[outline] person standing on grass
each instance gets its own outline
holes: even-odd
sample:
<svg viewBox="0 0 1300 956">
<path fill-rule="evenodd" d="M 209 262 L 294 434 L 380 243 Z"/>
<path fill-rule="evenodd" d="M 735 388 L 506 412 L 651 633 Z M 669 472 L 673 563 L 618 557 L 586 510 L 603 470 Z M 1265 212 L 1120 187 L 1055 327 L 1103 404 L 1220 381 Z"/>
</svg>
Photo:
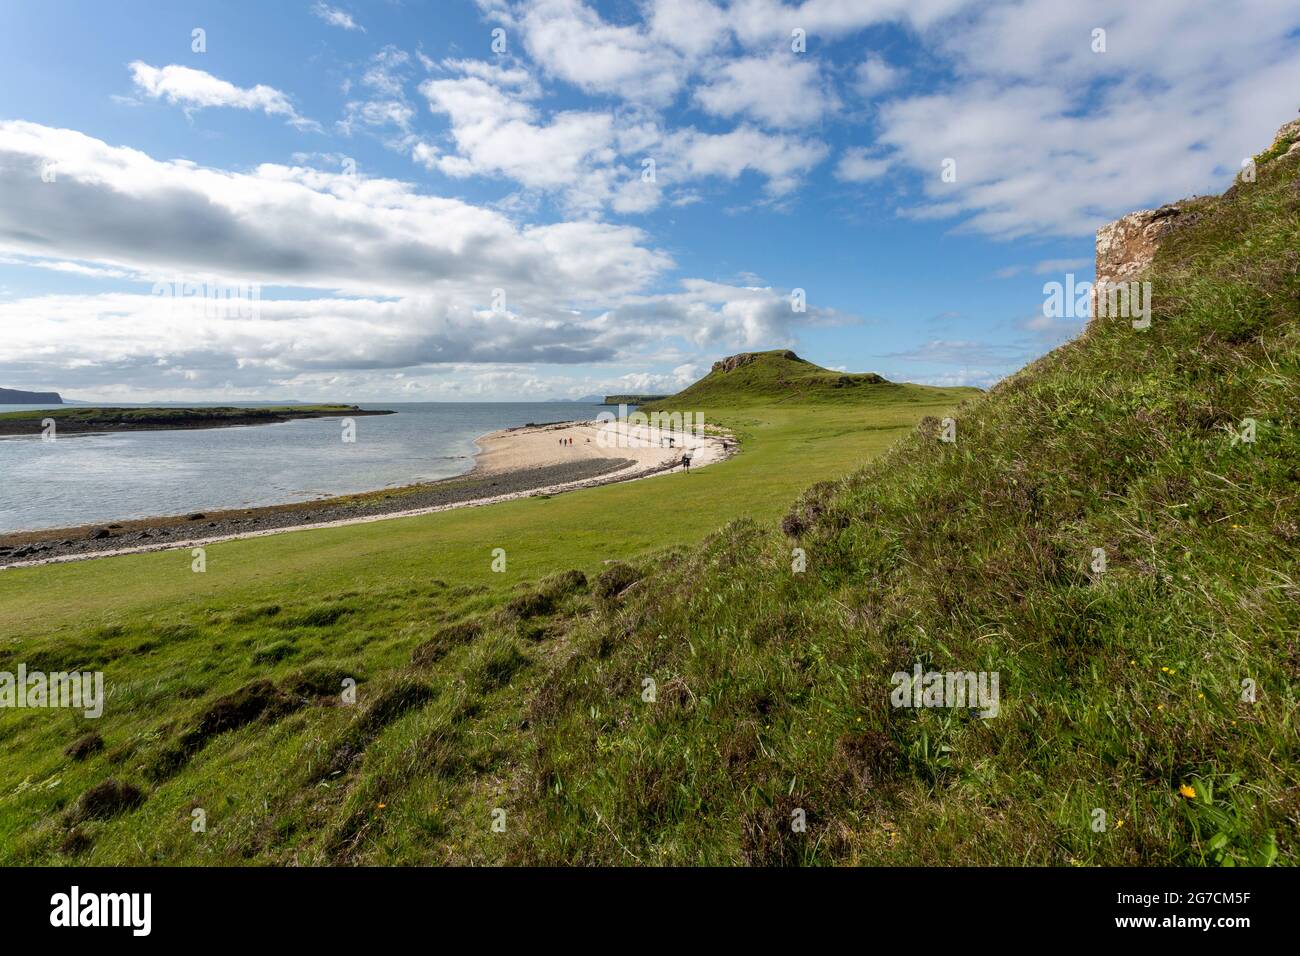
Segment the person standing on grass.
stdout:
<svg viewBox="0 0 1300 956">
<path fill-rule="evenodd" d="M 681 462 L 684 472 L 689 473 L 689 471 L 691 460 L 691 455 L 687 453 L 682 455 Z"/>
</svg>

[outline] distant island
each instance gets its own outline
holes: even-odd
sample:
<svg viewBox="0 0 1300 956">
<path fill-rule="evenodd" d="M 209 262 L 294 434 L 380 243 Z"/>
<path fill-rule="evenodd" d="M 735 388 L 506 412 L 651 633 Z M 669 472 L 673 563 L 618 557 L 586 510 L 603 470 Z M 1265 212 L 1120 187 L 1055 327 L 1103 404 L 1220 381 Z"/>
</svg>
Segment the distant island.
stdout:
<svg viewBox="0 0 1300 956">
<path fill-rule="evenodd" d="M 99 407 L 34 410 L 0 413 L 0 436 L 30 435 L 40 433 L 45 419 L 55 420 L 58 433 L 77 434 L 131 431 L 199 429 L 279 423 L 297 419 L 336 417 L 354 417 L 395 414 L 387 410 L 364 410 L 355 405 L 336 404 L 244 408 L 233 407 L 125 408 Z"/>
<path fill-rule="evenodd" d="M 35 392 L 4 388 L 0 388 L 0 404 L 36 404 L 59 405 L 64 404 L 60 394 L 56 392 Z"/>
<path fill-rule="evenodd" d="M 638 405 L 660 400 L 670 397 L 666 395 L 636 394 L 630 394 L 626 395 L 610 395 L 604 397 L 603 404 L 608 405 L 617 405 L 621 404 Z"/>
</svg>

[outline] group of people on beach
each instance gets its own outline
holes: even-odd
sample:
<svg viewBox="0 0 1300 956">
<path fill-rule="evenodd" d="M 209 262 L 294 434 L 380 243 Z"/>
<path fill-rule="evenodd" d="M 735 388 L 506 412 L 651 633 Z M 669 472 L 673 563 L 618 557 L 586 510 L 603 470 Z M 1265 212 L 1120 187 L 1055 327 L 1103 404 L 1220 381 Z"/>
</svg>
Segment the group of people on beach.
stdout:
<svg viewBox="0 0 1300 956">
<path fill-rule="evenodd" d="M 688 452 L 682 455 L 680 459 L 680 464 L 684 472 L 689 472 L 691 460 L 691 454 Z M 573 443 L 573 437 L 561 437 L 558 439 L 560 446 L 571 446 Z M 668 442 L 669 447 L 673 447 L 672 438 Z"/>
</svg>

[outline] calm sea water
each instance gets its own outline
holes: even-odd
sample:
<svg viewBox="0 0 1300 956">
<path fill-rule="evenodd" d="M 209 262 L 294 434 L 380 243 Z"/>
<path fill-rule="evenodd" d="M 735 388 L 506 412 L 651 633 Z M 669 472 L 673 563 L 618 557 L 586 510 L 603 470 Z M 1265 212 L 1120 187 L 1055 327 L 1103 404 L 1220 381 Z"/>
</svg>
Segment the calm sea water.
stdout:
<svg viewBox="0 0 1300 956">
<path fill-rule="evenodd" d="M 456 476 L 471 470 L 476 438 L 491 431 L 531 423 L 595 418 L 606 407 L 582 403 L 551 402 L 543 403 L 382 403 L 360 407 L 397 411 L 396 415 L 356 418 L 356 443 L 344 444 L 339 419 L 300 420 L 281 424 L 183 431 L 163 431 L 64 436 L 51 443 L 35 438 L 0 438 L 0 533 L 223 509 L 287 503 Z M 0 406 L 0 411 L 16 411 L 38 406 Z"/>
</svg>

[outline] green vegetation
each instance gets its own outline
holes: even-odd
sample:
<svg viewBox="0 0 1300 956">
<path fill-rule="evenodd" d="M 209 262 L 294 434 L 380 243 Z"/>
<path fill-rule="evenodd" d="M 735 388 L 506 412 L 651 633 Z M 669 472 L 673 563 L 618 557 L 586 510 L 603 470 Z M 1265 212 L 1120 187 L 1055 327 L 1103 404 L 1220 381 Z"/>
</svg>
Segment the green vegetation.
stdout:
<svg viewBox="0 0 1300 956">
<path fill-rule="evenodd" d="M 1193 200 L 1155 258 L 1151 328 L 1112 318 L 951 414 L 941 392 L 873 382 L 839 388 L 763 356 L 671 400 L 734 428 L 746 444 L 734 460 L 700 471 L 500 506 L 211 547 L 204 575 L 191 574 L 185 552 L 0 572 L 0 668 L 102 668 L 112 689 L 102 720 L 35 710 L 0 713 L 0 860 L 10 863 L 492 863 L 1295 864 L 1300 858 L 1300 786 L 1295 711 L 1300 665 L 1299 547 L 1300 156 L 1275 159 L 1230 198 Z M 965 709 L 891 707 L 892 674 L 922 669 L 999 673 L 1000 715 L 985 720 Z M 741 404 L 735 374 L 749 374 L 767 403 Z M 956 442 L 940 441 L 940 416 L 956 418 Z M 344 678 L 358 681 L 355 706 L 339 702 Z M 506 574 L 489 571 L 494 547 L 510 556 Z M 700 400 L 729 392 L 730 406 Z M 207 832 L 190 828 L 201 808 Z"/>
<path fill-rule="evenodd" d="M 664 395 L 648 395 L 624 394 L 622 395 L 613 395 L 605 396 L 603 404 L 608 405 L 617 405 L 621 404 L 636 405 L 640 405 L 663 399 L 669 397 Z"/>
<path fill-rule="evenodd" d="M 873 373 L 846 374 L 828 370 L 802 359 L 787 349 L 753 353 L 744 353 L 715 364 L 709 375 L 667 400 L 647 404 L 645 409 L 656 410 L 670 406 L 675 410 L 795 403 L 858 403 L 873 400 L 870 393 L 893 397 L 882 400 L 924 399 L 924 393 L 917 392 L 919 386 L 891 383 Z"/>
<path fill-rule="evenodd" d="M 96 863 L 391 860 L 420 861 L 478 858 L 468 847 L 450 849 L 432 835 L 487 819 L 486 794 L 523 763 L 529 738 L 516 725 L 562 642 L 564 622 L 594 612 L 642 570 L 622 561 L 672 561 L 665 547 L 693 545 L 726 522 L 744 516 L 775 523 L 796 494 L 814 482 L 842 475 L 904 434 L 925 414 L 942 414 L 967 392 L 915 388 L 850 406 L 758 408 L 705 415 L 728 426 L 743 444 L 735 458 L 705 469 L 561 495 L 384 522 L 225 543 L 207 548 L 207 572 L 193 574 L 188 550 L 0 572 L 0 669 L 103 669 L 110 696 L 103 718 L 89 721 L 65 710 L 0 712 L 0 862 L 72 861 Z M 71 822 L 82 794 L 108 780 L 140 789 L 148 799 L 112 815 Z M 413 680 L 432 694 L 380 724 L 368 707 Z M 343 676 L 358 680 L 356 708 L 338 707 Z M 406 751 L 416 743 L 445 764 L 438 775 Z M 208 830 L 201 840 L 189 828 L 196 806 L 208 813 Z M 507 573 L 491 572 L 492 548 L 507 549 Z M 380 846 L 366 836 L 393 828 Z M 317 777 L 324 759 L 335 769 Z"/>
<path fill-rule="evenodd" d="M 357 416 L 387 414 L 392 412 L 362 410 L 355 405 L 335 404 L 246 407 L 148 407 L 126 408 L 102 407 L 69 407 L 52 409 L 0 412 L 0 434 L 32 433 L 46 419 L 53 419 L 63 433 L 121 431 L 147 429 L 182 429 L 277 423 L 295 419 L 328 417 L 342 415 Z"/>
</svg>

